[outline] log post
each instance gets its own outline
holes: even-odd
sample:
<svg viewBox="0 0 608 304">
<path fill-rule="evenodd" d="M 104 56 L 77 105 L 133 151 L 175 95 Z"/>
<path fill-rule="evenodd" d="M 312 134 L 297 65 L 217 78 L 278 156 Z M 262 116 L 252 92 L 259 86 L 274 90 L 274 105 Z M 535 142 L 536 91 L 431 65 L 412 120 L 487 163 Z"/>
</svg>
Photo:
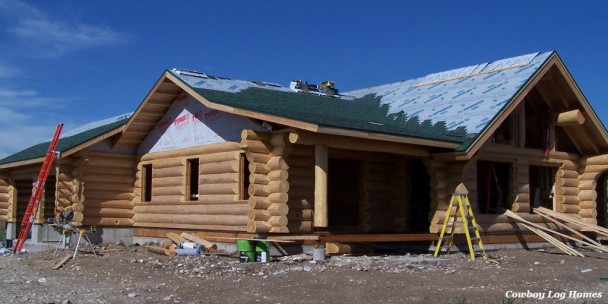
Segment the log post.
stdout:
<svg viewBox="0 0 608 304">
<path fill-rule="evenodd" d="M 314 197 L 315 201 L 314 208 L 314 224 L 315 228 L 328 228 L 328 207 L 327 203 L 328 161 L 328 148 L 324 145 L 315 145 L 315 186 Z"/>
</svg>

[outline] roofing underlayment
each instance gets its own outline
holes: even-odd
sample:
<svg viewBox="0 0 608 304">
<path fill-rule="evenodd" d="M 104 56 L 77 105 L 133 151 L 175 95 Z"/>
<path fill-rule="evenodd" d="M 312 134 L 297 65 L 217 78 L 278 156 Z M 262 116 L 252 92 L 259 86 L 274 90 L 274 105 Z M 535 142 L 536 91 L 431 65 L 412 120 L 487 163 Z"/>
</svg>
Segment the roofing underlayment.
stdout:
<svg viewBox="0 0 608 304">
<path fill-rule="evenodd" d="M 428 75 L 424 77 L 343 93 L 356 98 L 341 99 L 297 93 L 279 85 L 214 77 L 200 73 L 173 69 L 172 73 L 206 99 L 215 103 L 316 124 L 326 126 L 462 143 L 466 146 L 485 128 L 518 93 L 554 52 L 543 52 L 524 55 Z"/>
<path fill-rule="evenodd" d="M 174 69 L 170 72 L 201 96 L 214 103 L 325 126 L 458 143 L 462 144 L 457 150 L 464 150 L 493 120 L 507 105 L 551 56 L 554 52 L 543 52 L 524 55 L 428 75 L 424 77 L 343 93 L 354 98 L 336 98 L 299 93 L 277 84 L 255 81 L 245 81 L 207 75 L 199 72 Z M 129 115 L 127 114 L 83 126 L 63 135 L 59 143 L 59 151 L 67 150 L 127 123 Z M 0 165 L 44 156 L 49 142 L 28 148 L 1 160 Z"/>
</svg>

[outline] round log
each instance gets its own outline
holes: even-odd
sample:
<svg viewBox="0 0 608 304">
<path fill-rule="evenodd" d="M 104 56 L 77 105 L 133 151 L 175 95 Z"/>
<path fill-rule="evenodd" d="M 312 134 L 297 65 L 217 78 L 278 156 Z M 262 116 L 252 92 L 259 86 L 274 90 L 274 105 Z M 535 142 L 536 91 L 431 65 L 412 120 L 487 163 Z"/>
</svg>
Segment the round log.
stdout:
<svg viewBox="0 0 608 304">
<path fill-rule="evenodd" d="M 579 187 L 579 182 L 577 178 L 560 178 L 559 180 L 559 184 L 563 187 Z"/>
<path fill-rule="evenodd" d="M 157 187 L 152 187 L 152 197 L 159 196 L 168 196 L 181 195 L 183 198 L 185 195 L 185 191 L 184 187 L 173 186 L 165 187 L 155 186 Z"/>
<path fill-rule="evenodd" d="M 250 172 L 252 173 L 263 174 L 267 174 L 271 171 L 267 165 L 266 164 L 258 163 L 251 162 L 248 167 Z"/>
<path fill-rule="evenodd" d="M 143 204 L 147 204 L 151 203 L 156 204 L 181 204 L 184 200 L 184 196 L 182 195 L 173 195 L 171 196 L 152 196 L 151 201 L 152 202 L 142 202 Z"/>
<path fill-rule="evenodd" d="M 134 207 L 133 209 L 135 213 L 173 214 L 190 214 L 213 215 L 246 215 L 249 209 L 248 204 L 224 204 L 208 205 L 202 204 L 198 203 L 185 205 L 181 204 L 179 206 L 171 205 L 139 205 Z"/>
<path fill-rule="evenodd" d="M 597 206 L 597 204 L 595 200 L 591 200 L 593 201 L 581 201 L 579 205 L 580 208 L 583 209 L 595 209 Z"/>
<path fill-rule="evenodd" d="M 582 218 L 595 218 L 597 217 L 597 213 L 596 209 L 581 209 L 578 214 Z"/>
<path fill-rule="evenodd" d="M 557 210 L 558 212 L 570 214 L 578 214 L 580 210 L 580 209 L 578 205 L 574 205 L 560 204 L 559 206 L 558 204 Z"/>
<path fill-rule="evenodd" d="M 233 161 L 240 160 L 241 155 L 241 151 L 233 151 L 229 152 L 224 152 L 216 153 L 201 155 L 199 156 L 199 160 L 200 164 L 204 164 L 211 163 L 226 161 Z"/>
<path fill-rule="evenodd" d="M 598 223 L 597 224 L 597 219 L 595 218 L 583 218 L 579 219 L 579 220 L 585 223 L 591 224 L 593 225 L 597 225 Z"/>
<path fill-rule="evenodd" d="M 290 168 L 282 156 L 272 156 L 266 163 L 267 166 L 271 171 L 276 170 L 286 170 Z"/>
<path fill-rule="evenodd" d="M 83 211 L 85 208 L 84 204 L 80 203 L 75 203 L 71 205 L 72 210 L 75 212 L 83 212 Z"/>
<path fill-rule="evenodd" d="M 204 194 L 199 196 L 199 201 L 200 203 L 209 204 L 230 204 L 235 203 L 238 199 L 239 201 L 239 196 L 237 195 L 206 195 Z"/>
<path fill-rule="evenodd" d="M 251 196 L 248 200 L 248 204 L 250 208 L 261 209 L 265 210 L 272 204 L 278 203 L 282 204 L 286 203 L 288 199 L 288 195 L 285 193 L 271 193 L 268 197 L 258 196 Z"/>
<path fill-rule="evenodd" d="M 582 160 L 581 163 L 583 166 L 590 165 L 608 165 L 608 155 L 606 154 L 602 154 L 604 155 L 593 156 Z"/>
<path fill-rule="evenodd" d="M 264 142 L 257 140 L 245 140 L 241 141 L 241 148 L 249 152 L 267 154 L 270 152 L 271 148 L 269 145 Z"/>
<path fill-rule="evenodd" d="M 179 166 L 181 167 L 176 167 L 158 168 L 158 169 L 154 167 L 153 166 L 152 173 L 153 178 L 158 178 L 177 177 L 181 177 L 185 175 L 186 174 L 186 170 L 185 166 Z"/>
<path fill-rule="evenodd" d="M 201 164 L 199 168 L 201 174 L 214 174 L 240 172 L 240 165 L 238 161 L 228 160 L 230 161 L 224 161 L 220 162 L 212 163 Z"/>
<path fill-rule="evenodd" d="M 209 184 L 232 183 L 241 181 L 240 180 L 240 174 L 235 172 L 234 173 L 230 173 L 208 174 L 203 174 L 199 175 L 199 179 L 202 184 L 208 183 Z"/>
<path fill-rule="evenodd" d="M 241 139 L 244 140 L 260 140 L 260 141 L 264 140 L 268 140 L 270 139 L 272 134 L 268 132 L 259 131 L 247 130 L 243 130 L 241 133 Z"/>
<path fill-rule="evenodd" d="M 558 169 L 556 176 L 562 178 L 578 178 L 579 176 L 578 172 L 574 170 L 570 170 Z"/>
<path fill-rule="evenodd" d="M 265 185 L 270 181 L 268 178 L 267 174 L 261 174 L 251 173 L 248 179 L 250 184 Z"/>
<path fill-rule="evenodd" d="M 133 220 L 136 224 L 139 222 L 156 223 L 179 224 L 206 225 L 238 226 L 246 226 L 248 221 L 247 219 L 247 215 L 211 215 L 189 214 L 163 214 L 141 213 L 137 213 L 133 216 Z"/>
<path fill-rule="evenodd" d="M 530 210 L 530 204 L 526 202 L 517 202 L 512 204 L 512 211 L 517 212 L 529 212 Z"/>
<path fill-rule="evenodd" d="M 579 204 L 579 198 L 576 196 L 568 196 L 560 195 L 557 197 L 557 201 L 561 204 L 575 205 Z"/>
<path fill-rule="evenodd" d="M 562 126 L 581 125 L 585 122 L 585 118 L 583 114 L 580 110 L 576 109 L 570 111 L 559 113 L 557 117 L 556 124 L 558 126 Z"/>
<path fill-rule="evenodd" d="M 206 195 L 213 195 L 218 194 L 231 195 L 238 194 L 240 190 L 240 186 L 237 184 L 229 183 L 231 184 L 203 184 L 199 186 L 199 193 Z"/>
<path fill-rule="evenodd" d="M 583 180 L 579 182 L 578 187 L 579 189 L 584 190 L 595 190 L 597 186 L 597 181 L 595 180 Z"/>
<path fill-rule="evenodd" d="M 605 165 L 588 165 L 584 167 L 583 172 L 586 173 L 602 173 L 607 170 L 608 170 L 608 164 L 603 164 Z"/>
<path fill-rule="evenodd" d="M 518 193 L 515 197 L 514 201 L 518 203 L 529 203 L 530 201 L 530 197 L 529 193 Z M 514 209 L 513 211 L 515 211 Z"/>
<path fill-rule="evenodd" d="M 267 196 L 273 193 L 286 193 L 289 189 L 289 183 L 286 181 L 272 181 L 265 185 L 257 185 L 253 184 L 249 185 L 248 192 L 250 196 Z"/>
<path fill-rule="evenodd" d="M 105 157 L 101 158 L 97 157 L 90 157 L 87 166 L 90 167 L 105 168 L 105 167 L 128 168 L 130 169 L 135 167 L 136 165 L 135 159 L 113 158 Z"/>
<path fill-rule="evenodd" d="M 597 198 L 597 191 L 595 190 L 580 190 L 578 194 L 578 199 L 581 201 L 595 201 Z"/>
<path fill-rule="evenodd" d="M 197 146 L 175 150 L 171 150 L 155 152 L 148 153 L 141 156 L 141 162 L 149 161 L 159 159 L 174 157 L 185 157 L 216 153 L 221 152 L 227 152 L 240 151 L 241 147 L 240 142 L 222 142 L 213 144 Z"/>
<path fill-rule="evenodd" d="M 84 203 L 85 208 L 113 208 L 128 209 L 132 209 L 134 205 L 131 200 L 99 200 L 87 199 Z"/>
<path fill-rule="evenodd" d="M 575 187 L 560 187 L 559 189 L 559 193 L 566 196 L 575 196 L 579 194 L 579 189 Z"/>
<path fill-rule="evenodd" d="M 287 170 L 272 170 L 274 171 L 270 171 L 267 175 L 267 179 L 271 181 L 283 181 L 288 180 L 289 175 Z"/>
<path fill-rule="evenodd" d="M 250 152 L 246 152 L 246 156 L 248 161 L 251 162 L 253 162 L 265 164 L 270 160 L 271 156 L 267 154 L 257 153 Z"/>
<path fill-rule="evenodd" d="M 86 191 L 105 191 L 126 192 L 132 192 L 134 188 L 131 184 L 117 182 L 115 183 L 109 183 L 98 182 L 94 183 L 86 183 Z M 83 191 L 84 187 L 79 186 L 75 186 L 73 190 L 74 194 L 78 191 Z"/>
<path fill-rule="evenodd" d="M 102 217 L 124 218 L 132 218 L 134 214 L 133 210 L 127 209 L 102 208 L 86 208 L 83 212 L 85 217 L 97 217 L 104 218 Z"/>
</svg>

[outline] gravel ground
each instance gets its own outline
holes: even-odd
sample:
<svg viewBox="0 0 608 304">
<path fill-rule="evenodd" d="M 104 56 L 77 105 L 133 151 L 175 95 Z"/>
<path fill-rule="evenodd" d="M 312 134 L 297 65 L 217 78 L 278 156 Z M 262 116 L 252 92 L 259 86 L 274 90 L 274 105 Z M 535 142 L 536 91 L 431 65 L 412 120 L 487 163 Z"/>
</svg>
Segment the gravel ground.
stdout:
<svg viewBox="0 0 608 304">
<path fill-rule="evenodd" d="M 194 257 L 168 257 L 151 253 L 144 246 L 126 247 L 116 243 L 97 247 L 104 253 L 101 257 L 81 252 L 58 270 L 51 270 L 52 265 L 68 252 L 60 252 L 53 258 L 53 247 L 39 247 L 29 252 L 17 255 L 7 254 L 0 255 L 0 293 L 3 303 L 608 303 L 608 255 L 586 250 L 581 250 L 587 257 L 581 258 L 564 255 L 554 250 L 506 250 L 489 252 L 489 260 L 470 261 L 467 254 L 459 253 L 434 258 L 429 254 L 383 255 L 371 256 L 335 256 L 321 262 L 314 262 L 308 254 L 276 258 L 269 263 L 240 263 L 236 255 L 217 254 Z"/>
</svg>

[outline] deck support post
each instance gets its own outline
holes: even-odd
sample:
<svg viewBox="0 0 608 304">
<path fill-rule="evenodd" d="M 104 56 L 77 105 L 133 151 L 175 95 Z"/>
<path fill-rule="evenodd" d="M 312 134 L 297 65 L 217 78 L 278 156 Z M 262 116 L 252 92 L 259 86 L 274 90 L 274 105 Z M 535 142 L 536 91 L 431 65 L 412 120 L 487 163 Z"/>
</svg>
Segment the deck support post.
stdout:
<svg viewBox="0 0 608 304">
<path fill-rule="evenodd" d="M 314 228 L 327 228 L 328 226 L 327 184 L 328 180 L 328 147 L 325 145 L 316 144 L 315 147 L 315 171 L 314 212 Z"/>
</svg>

